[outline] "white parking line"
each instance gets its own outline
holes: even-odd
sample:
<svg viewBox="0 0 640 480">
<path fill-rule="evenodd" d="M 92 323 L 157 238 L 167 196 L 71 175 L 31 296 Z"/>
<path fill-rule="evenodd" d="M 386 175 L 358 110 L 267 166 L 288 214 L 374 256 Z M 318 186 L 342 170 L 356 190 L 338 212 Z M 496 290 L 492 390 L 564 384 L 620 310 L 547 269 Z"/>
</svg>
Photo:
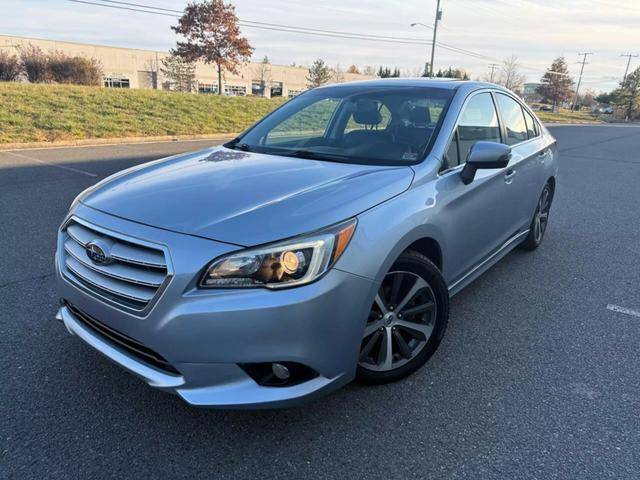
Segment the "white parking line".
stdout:
<svg viewBox="0 0 640 480">
<path fill-rule="evenodd" d="M 30 156 L 9 151 L 1 152 L 7 155 L 11 155 L 17 157 L 37 162 L 47 165 L 51 167 L 54 167 L 91 177 L 98 177 L 97 174 L 85 171 L 71 167 L 57 164 L 38 159 Z"/>
<path fill-rule="evenodd" d="M 621 313 L 632 316 L 639 317 L 640 317 L 640 311 L 633 310 L 625 307 L 618 306 L 618 305 L 609 304 L 605 307 L 609 310 L 616 312 Z"/>
</svg>

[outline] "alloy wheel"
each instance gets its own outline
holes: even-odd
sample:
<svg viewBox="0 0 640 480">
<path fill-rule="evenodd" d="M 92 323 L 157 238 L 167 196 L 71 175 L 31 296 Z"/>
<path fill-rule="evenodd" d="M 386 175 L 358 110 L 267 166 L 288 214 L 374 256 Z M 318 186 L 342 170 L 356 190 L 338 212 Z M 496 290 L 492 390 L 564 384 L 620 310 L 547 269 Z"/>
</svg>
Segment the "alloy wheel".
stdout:
<svg viewBox="0 0 640 480">
<path fill-rule="evenodd" d="M 358 365 L 368 370 L 384 372 L 396 369 L 409 362 L 419 354 L 427 344 L 433 332 L 436 319 L 437 307 L 434 294 L 428 283 L 417 274 L 405 271 L 392 271 L 385 276 L 371 309 L 361 345 Z"/>
<path fill-rule="evenodd" d="M 536 243 L 540 243 L 546 230 L 551 203 L 551 192 L 548 184 L 544 189 L 541 195 L 537 206 L 533 224 L 534 232 L 534 236 Z"/>
</svg>

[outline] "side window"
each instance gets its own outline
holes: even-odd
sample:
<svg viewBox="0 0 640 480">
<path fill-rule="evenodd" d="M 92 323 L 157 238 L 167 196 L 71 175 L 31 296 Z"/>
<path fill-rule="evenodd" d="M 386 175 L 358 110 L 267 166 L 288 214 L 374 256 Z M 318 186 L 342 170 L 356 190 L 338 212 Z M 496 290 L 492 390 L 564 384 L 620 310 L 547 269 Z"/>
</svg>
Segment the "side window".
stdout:
<svg viewBox="0 0 640 480">
<path fill-rule="evenodd" d="M 522 109 L 519 103 L 507 95 L 501 94 L 496 94 L 498 103 L 507 134 L 507 145 L 513 145 L 522 142 L 528 139 L 527 130 Z"/>
<path fill-rule="evenodd" d="M 445 164 L 442 169 L 452 168 L 460 164 L 458 150 L 458 136 L 456 131 L 450 143 L 447 151 L 445 155 Z"/>
<path fill-rule="evenodd" d="M 457 152 L 455 157 L 450 157 L 447 153 L 450 168 L 455 166 L 454 159 L 457 160 L 457 164 L 465 163 L 472 146 L 478 141 L 490 141 L 499 143 L 501 142 L 499 125 L 496 111 L 490 92 L 478 94 L 472 97 L 465 106 L 463 111 L 460 116 L 456 133 L 452 140 L 452 144 L 457 141 L 457 150 L 450 146 L 448 151 L 452 153 Z"/>
<path fill-rule="evenodd" d="M 539 135 L 537 130 L 537 126 L 535 121 L 532 116 L 527 110 L 523 109 L 524 114 L 526 122 L 527 130 L 528 135 L 529 139 L 537 137 Z"/>
</svg>

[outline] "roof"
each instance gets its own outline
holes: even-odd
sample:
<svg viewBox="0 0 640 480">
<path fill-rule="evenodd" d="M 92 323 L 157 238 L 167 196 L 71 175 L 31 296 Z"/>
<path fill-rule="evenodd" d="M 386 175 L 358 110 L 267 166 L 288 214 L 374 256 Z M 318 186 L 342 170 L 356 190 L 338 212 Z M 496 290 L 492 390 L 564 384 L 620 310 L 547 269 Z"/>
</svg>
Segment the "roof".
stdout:
<svg viewBox="0 0 640 480">
<path fill-rule="evenodd" d="M 386 78 L 369 80 L 355 81 L 342 84 L 335 84 L 325 85 L 328 87 L 338 87 L 343 85 L 346 87 L 361 86 L 383 86 L 406 87 L 428 87 L 446 89 L 456 89 L 463 85 L 470 90 L 481 88 L 503 88 L 498 85 L 490 83 L 477 81 L 463 80 L 448 78 L 433 78 L 415 77 L 413 78 Z"/>
</svg>

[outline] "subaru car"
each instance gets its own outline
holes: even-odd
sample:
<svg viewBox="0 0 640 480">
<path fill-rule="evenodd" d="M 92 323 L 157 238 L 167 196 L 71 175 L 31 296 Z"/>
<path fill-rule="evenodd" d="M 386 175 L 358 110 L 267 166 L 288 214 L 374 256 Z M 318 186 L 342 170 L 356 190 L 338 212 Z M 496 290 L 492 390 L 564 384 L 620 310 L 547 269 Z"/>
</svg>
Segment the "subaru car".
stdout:
<svg viewBox="0 0 640 480">
<path fill-rule="evenodd" d="M 534 251 L 543 241 L 556 188 L 557 158 L 556 141 L 518 96 L 498 85 L 468 81 L 417 79 L 385 79 L 313 88 L 287 102 L 228 143 L 139 165 L 106 178 L 77 196 L 58 232 L 56 264 L 60 306 L 57 316 L 71 333 L 153 387 L 173 393 L 191 405 L 224 408 L 269 408 L 301 404 L 355 380 L 373 385 L 399 380 L 416 371 L 433 356 L 445 333 L 449 314 L 449 299 L 517 246 Z"/>
</svg>

